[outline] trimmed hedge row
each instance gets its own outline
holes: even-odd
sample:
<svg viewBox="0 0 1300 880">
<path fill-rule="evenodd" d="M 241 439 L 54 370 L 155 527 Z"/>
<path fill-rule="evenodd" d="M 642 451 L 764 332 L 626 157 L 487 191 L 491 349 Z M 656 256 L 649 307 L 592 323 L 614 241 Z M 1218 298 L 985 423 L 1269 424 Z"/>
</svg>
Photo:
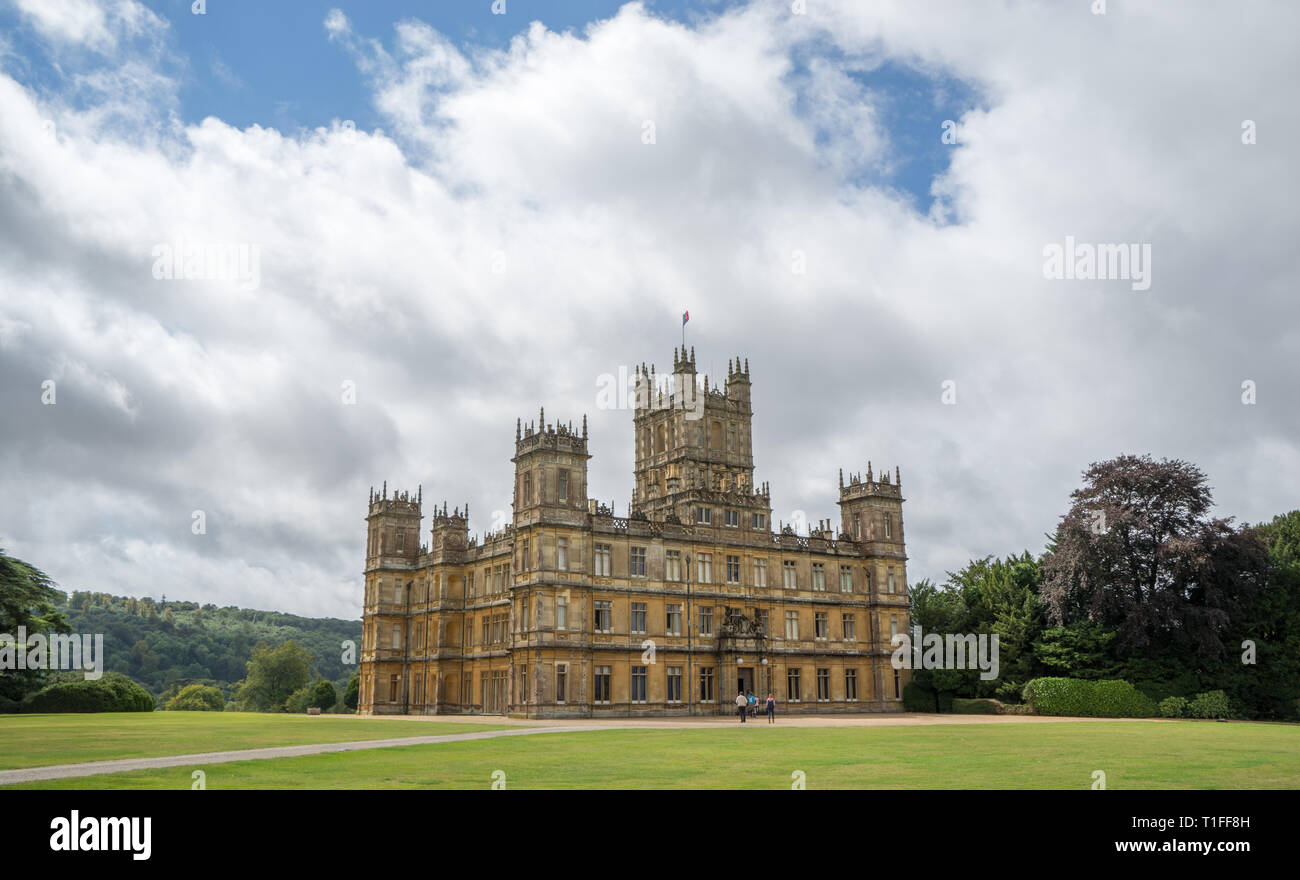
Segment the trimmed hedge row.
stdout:
<svg viewBox="0 0 1300 880">
<path fill-rule="evenodd" d="M 1032 680 L 1026 684 L 1023 693 L 1024 700 L 1031 705 L 1035 714 L 1046 715 L 1092 717 L 1155 717 L 1160 713 L 1154 701 L 1134 688 L 1131 683 L 1121 680 L 1093 680 L 1047 677 Z"/>
<path fill-rule="evenodd" d="M 153 711 L 155 707 L 153 698 L 143 687 L 124 675 L 110 672 L 98 680 L 81 680 L 57 682 L 25 698 L 20 706 L 23 713 L 72 713 Z"/>
</svg>

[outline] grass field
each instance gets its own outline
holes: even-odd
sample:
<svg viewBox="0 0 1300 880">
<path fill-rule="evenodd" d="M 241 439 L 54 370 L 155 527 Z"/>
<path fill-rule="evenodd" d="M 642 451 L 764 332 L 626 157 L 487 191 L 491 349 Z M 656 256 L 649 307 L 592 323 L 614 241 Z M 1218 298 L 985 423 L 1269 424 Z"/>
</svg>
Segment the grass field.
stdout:
<svg viewBox="0 0 1300 880">
<path fill-rule="evenodd" d="M 1091 788 L 1094 770 L 1105 770 L 1108 789 L 1161 788 L 1300 788 L 1300 728 L 1291 725 L 1138 721 L 940 726 L 800 728 L 762 725 L 676 730 L 593 730 L 212 765 L 204 767 L 208 789 L 305 788 L 350 789 L 356 788 L 489 789 L 495 770 L 504 771 L 507 788 L 790 788 L 794 771 L 804 771 L 807 788 Z M 35 788 L 189 788 L 195 766 L 59 780 L 23 785 Z"/>
<path fill-rule="evenodd" d="M 355 718 L 351 716 L 264 715 L 249 713 L 181 712 L 24 715 L 0 715 L 0 770 L 147 756 L 159 756 L 277 746 L 445 734 L 497 729 L 501 726 Z"/>
</svg>

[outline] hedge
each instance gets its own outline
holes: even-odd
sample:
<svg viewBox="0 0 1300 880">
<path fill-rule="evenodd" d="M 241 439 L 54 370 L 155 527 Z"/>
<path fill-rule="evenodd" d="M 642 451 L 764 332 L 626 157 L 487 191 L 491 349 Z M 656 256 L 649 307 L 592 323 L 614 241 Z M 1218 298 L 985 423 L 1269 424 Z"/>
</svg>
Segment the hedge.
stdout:
<svg viewBox="0 0 1300 880">
<path fill-rule="evenodd" d="M 1092 680 L 1049 677 L 1035 679 L 1026 684 L 1023 695 L 1036 714 L 1045 715 L 1095 717 L 1156 717 L 1159 709 L 1152 700 L 1134 688 L 1131 683 L 1121 680 Z"/>
<path fill-rule="evenodd" d="M 995 699 L 975 699 L 955 698 L 952 703 L 952 712 L 958 714 L 1002 714 L 1003 705 Z"/>
<path fill-rule="evenodd" d="M 33 694 L 28 695 L 22 702 L 21 711 L 25 713 L 67 713 L 153 711 L 155 707 L 153 697 L 138 684 L 122 674 L 109 672 L 98 680 L 80 680 L 56 682 Z"/>
</svg>

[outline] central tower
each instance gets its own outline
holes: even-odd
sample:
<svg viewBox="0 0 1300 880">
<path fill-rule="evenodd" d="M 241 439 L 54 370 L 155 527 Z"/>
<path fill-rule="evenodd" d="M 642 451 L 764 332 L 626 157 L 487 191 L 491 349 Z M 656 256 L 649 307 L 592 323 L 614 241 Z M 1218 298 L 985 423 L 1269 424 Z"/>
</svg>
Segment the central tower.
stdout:
<svg viewBox="0 0 1300 880">
<path fill-rule="evenodd" d="M 648 370 L 643 363 L 637 370 L 634 417 L 635 457 L 632 514 L 654 520 L 697 522 L 700 501 L 715 501 L 725 495 L 729 503 L 768 515 L 771 507 L 764 488 L 755 486 L 753 475 L 751 387 L 747 360 L 729 360 L 725 385 L 710 388 L 708 377 L 697 374 L 693 349 L 675 349 L 671 378 L 657 380 L 653 365 Z"/>
</svg>

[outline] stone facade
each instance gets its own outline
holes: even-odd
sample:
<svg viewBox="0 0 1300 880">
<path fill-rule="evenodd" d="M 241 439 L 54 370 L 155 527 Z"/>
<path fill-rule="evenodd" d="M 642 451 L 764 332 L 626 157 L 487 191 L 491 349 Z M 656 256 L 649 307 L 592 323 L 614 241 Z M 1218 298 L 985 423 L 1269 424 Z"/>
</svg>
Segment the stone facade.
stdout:
<svg viewBox="0 0 1300 880">
<path fill-rule="evenodd" d="M 467 509 L 434 506 L 429 544 L 421 546 L 422 493 L 371 492 L 368 515 L 360 705 L 361 714 L 489 713 L 529 717 L 613 717 L 733 713 L 737 688 L 776 696 L 779 713 L 898 711 L 909 674 L 890 665 L 890 635 L 909 627 L 901 490 L 898 474 L 840 476 L 838 534 L 829 519 L 810 525 L 807 536 L 772 527 L 769 487 L 753 481 L 749 366 L 736 358 L 721 389 L 698 383 L 693 350 L 674 351 L 674 373 L 662 382 L 642 366 L 636 370 L 634 490 L 628 517 L 621 518 L 587 495 L 588 431 L 558 424 L 517 422 L 512 521 L 497 532 L 470 539 Z"/>
</svg>

